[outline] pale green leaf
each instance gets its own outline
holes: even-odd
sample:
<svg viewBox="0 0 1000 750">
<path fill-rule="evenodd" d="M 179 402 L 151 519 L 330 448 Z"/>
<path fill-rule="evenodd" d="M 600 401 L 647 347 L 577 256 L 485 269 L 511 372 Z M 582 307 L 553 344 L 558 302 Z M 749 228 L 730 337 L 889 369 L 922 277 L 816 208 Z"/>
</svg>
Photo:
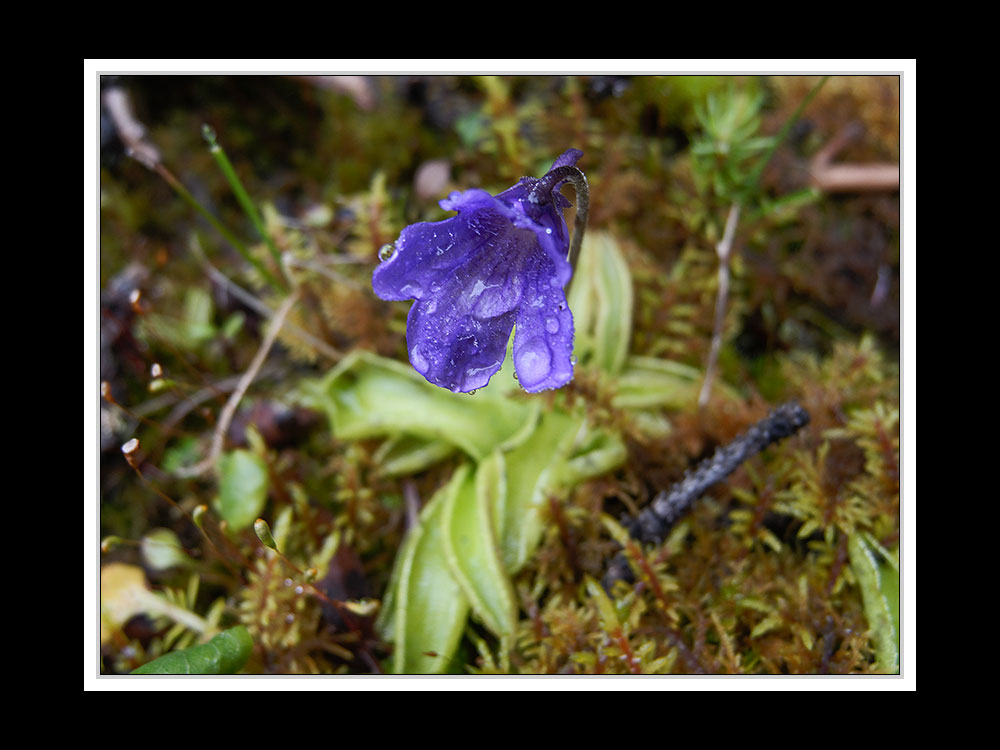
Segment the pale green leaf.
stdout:
<svg viewBox="0 0 1000 750">
<path fill-rule="evenodd" d="M 445 555 L 441 519 L 444 506 L 451 496 L 458 492 L 468 473 L 468 466 L 458 468 L 448 484 L 434 495 L 421 512 L 417 525 L 410 529 L 400 555 L 393 596 L 387 604 L 392 613 L 392 624 L 389 633 L 383 632 L 383 638 L 391 635 L 394 642 L 393 671 L 400 674 L 436 674 L 456 670 L 452 658 L 462 634 L 469 609 L 468 601 L 452 574 Z"/>
<path fill-rule="evenodd" d="M 880 564 L 875 552 L 864 540 L 859 533 L 848 537 L 848 551 L 851 568 L 859 586 L 874 645 L 878 667 L 885 673 L 897 673 L 899 669 L 899 639 L 898 622 L 899 576 L 898 571 L 888 564 Z"/>
<path fill-rule="evenodd" d="M 618 434 L 601 430 L 596 430 L 591 433 L 589 442 L 585 449 L 572 454 L 565 464 L 562 480 L 566 486 L 571 486 L 611 471 L 624 463 L 627 451 L 622 439 Z"/>
<path fill-rule="evenodd" d="M 347 357 L 324 378 L 312 401 L 327 411 L 335 436 L 346 440 L 406 434 L 450 443 L 477 460 L 484 458 L 497 449 L 515 445 L 529 435 L 537 419 L 539 401 L 515 402 L 484 390 L 473 395 L 453 393 L 428 383 L 409 365 L 358 350 Z"/>
<path fill-rule="evenodd" d="M 220 475 L 219 494 L 214 503 L 216 510 L 235 532 L 251 525 L 261 514 L 266 503 L 268 490 L 268 472 L 266 462 L 255 453 L 245 450 L 235 450 L 219 457 L 219 469 Z"/>
<path fill-rule="evenodd" d="M 412 475 L 420 472 L 441 461 L 454 453 L 456 449 L 455 444 L 444 440 L 426 439 L 409 435 L 401 434 L 386 440 L 373 455 L 373 461 L 379 468 L 382 475 L 388 477 Z"/>
<path fill-rule="evenodd" d="M 510 637 L 514 634 L 517 610 L 511 583 L 504 571 L 494 527 L 494 510 L 503 507 L 506 490 L 503 454 L 498 451 L 479 464 L 474 474 L 468 474 L 457 491 L 446 497 L 442 514 L 442 530 L 444 537 L 444 551 L 453 574 L 469 601 L 474 612 L 488 629 L 500 638 Z"/>
<path fill-rule="evenodd" d="M 568 301 L 574 316 L 575 338 L 574 352 L 581 363 L 591 364 L 608 374 L 614 375 L 621 371 L 625 363 L 631 338 L 633 298 L 632 278 L 628 265 L 615 238 L 605 232 L 590 232 L 584 237 Z"/>
<path fill-rule="evenodd" d="M 535 430 L 529 438 L 506 454 L 506 479 L 507 491 L 502 513 L 497 520 L 498 534 L 504 567 L 511 574 L 516 573 L 531 557 L 544 532 L 543 512 L 548 492 L 556 490 L 560 482 L 566 482 L 565 460 L 582 425 L 582 418 L 568 415 L 560 411 L 555 410 L 544 413 Z"/>
</svg>

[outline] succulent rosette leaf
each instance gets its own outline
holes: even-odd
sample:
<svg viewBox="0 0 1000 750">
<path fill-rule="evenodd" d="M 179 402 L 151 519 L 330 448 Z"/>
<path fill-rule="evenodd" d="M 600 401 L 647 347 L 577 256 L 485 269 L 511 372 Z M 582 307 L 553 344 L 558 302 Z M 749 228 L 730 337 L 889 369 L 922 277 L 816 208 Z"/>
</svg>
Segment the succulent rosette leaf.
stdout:
<svg viewBox="0 0 1000 750">
<path fill-rule="evenodd" d="M 415 300 L 407 319 L 407 340 L 410 362 L 429 382 L 456 392 L 469 392 L 485 386 L 502 365 L 513 329 L 513 363 L 521 386 L 530 393 L 560 387 L 572 380 L 574 326 L 564 290 L 573 272 L 568 256 L 569 236 L 562 210 L 570 204 L 558 191 L 569 169 L 582 175 L 574 166 L 583 153 L 572 148 L 557 159 L 543 178 L 526 177 L 496 197 L 481 189 L 458 190 L 440 202 L 441 207 L 458 213 L 445 221 L 416 223 L 403 229 L 390 255 L 381 262 L 373 274 L 373 290 L 384 300 Z"/>
</svg>

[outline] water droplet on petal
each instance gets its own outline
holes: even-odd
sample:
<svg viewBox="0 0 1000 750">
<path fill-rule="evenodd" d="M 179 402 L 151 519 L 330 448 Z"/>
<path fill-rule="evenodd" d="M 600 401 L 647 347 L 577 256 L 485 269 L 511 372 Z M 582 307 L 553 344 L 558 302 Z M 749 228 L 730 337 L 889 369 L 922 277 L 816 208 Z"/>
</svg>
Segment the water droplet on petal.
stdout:
<svg viewBox="0 0 1000 750">
<path fill-rule="evenodd" d="M 395 245 L 392 243 L 387 243 L 380 248 L 378 254 L 380 261 L 384 262 L 392 258 L 395 253 Z"/>
<path fill-rule="evenodd" d="M 557 319 L 553 317 L 546 318 L 545 326 L 548 333 L 553 334 L 557 333 L 559 330 L 559 323 Z"/>
<path fill-rule="evenodd" d="M 477 391 L 477 389 L 473 389 L 467 392 L 467 394 L 471 396 L 472 395 L 474 395 Z"/>
<path fill-rule="evenodd" d="M 441 288 L 441 282 L 435 279 L 430 285 L 430 292 L 434 293 L 438 292 Z"/>
<path fill-rule="evenodd" d="M 418 344 L 412 347 L 410 354 L 410 360 L 415 369 L 422 374 L 425 374 L 429 368 L 429 363 L 420 351 Z"/>
<path fill-rule="evenodd" d="M 517 370 L 520 374 L 523 384 L 529 387 L 541 382 L 549 375 L 551 362 L 551 353 L 544 340 L 539 336 L 522 345 L 516 355 Z"/>
<path fill-rule="evenodd" d="M 410 281 L 403 285 L 400 289 L 400 294 L 405 297 L 418 298 L 423 294 L 423 288 L 418 282 Z"/>
</svg>

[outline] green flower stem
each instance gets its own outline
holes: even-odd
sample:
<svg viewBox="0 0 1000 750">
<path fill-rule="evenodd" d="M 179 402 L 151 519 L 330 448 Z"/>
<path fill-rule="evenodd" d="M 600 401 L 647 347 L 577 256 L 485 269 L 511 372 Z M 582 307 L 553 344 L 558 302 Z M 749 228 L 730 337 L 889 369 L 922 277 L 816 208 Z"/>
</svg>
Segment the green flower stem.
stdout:
<svg viewBox="0 0 1000 750">
<path fill-rule="evenodd" d="M 271 236 L 267 231 L 263 221 L 252 200 L 243 185 L 221 145 L 217 142 L 215 132 L 206 124 L 203 128 L 203 135 L 210 146 L 210 152 L 226 178 L 238 201 L 266 244 L 278 269 L 283 269 L 280 252 Z M 284 284 L 280 284 L 282 288 L 287 290 Z"/>
<path fill-rule="evenodd" d="M 197 200 L 172 173 L 161 164 L 156 164 L 153 168 L 174 190 L 183 200 L 206 219 L 240 254 L 246 261 L 253 265 L 269 284 L 280 289 L 286 288 L 258 259 L 254 258 L 245 245 Z"/>
</svg>

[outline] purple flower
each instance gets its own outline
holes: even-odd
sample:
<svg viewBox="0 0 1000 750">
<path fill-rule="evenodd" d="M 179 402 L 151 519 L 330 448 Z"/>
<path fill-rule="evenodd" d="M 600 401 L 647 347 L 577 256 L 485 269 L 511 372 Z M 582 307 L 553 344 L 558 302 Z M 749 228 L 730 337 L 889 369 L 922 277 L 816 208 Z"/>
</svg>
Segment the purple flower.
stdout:
<svg viewBox="0 0 1000 750">
<path fill-rule="evenodd" d="M 587 201 L 585 177 L 574 165 L 583 153 L 572 148 L 556 159 L 548 173 L 540 179 L 526 177 L 496 197 L 479 188 L 453 193 L 439 204 L 444 209 L 457 211 L 457 216 L 435 223 L 408 225 L 373 274 L 373 290 L 384 300 L 415 299 L 407 320 L 407 343 L 411 365 L 430 382 L 456 392 L 469 392 L 486 385 L 502 364 L 512 329 L 516 326 L 513 347 L 514 366 L 521 386 L 529 392 L 561 387 L 572 379 L 574 326 L 564 289 L 572 274 L 567 227 L 561 210 L 570 204 L 557 190 L 567 180 L 577 189 L 579 207 L 573 252 L 578 248 Z"/>
</svg>

